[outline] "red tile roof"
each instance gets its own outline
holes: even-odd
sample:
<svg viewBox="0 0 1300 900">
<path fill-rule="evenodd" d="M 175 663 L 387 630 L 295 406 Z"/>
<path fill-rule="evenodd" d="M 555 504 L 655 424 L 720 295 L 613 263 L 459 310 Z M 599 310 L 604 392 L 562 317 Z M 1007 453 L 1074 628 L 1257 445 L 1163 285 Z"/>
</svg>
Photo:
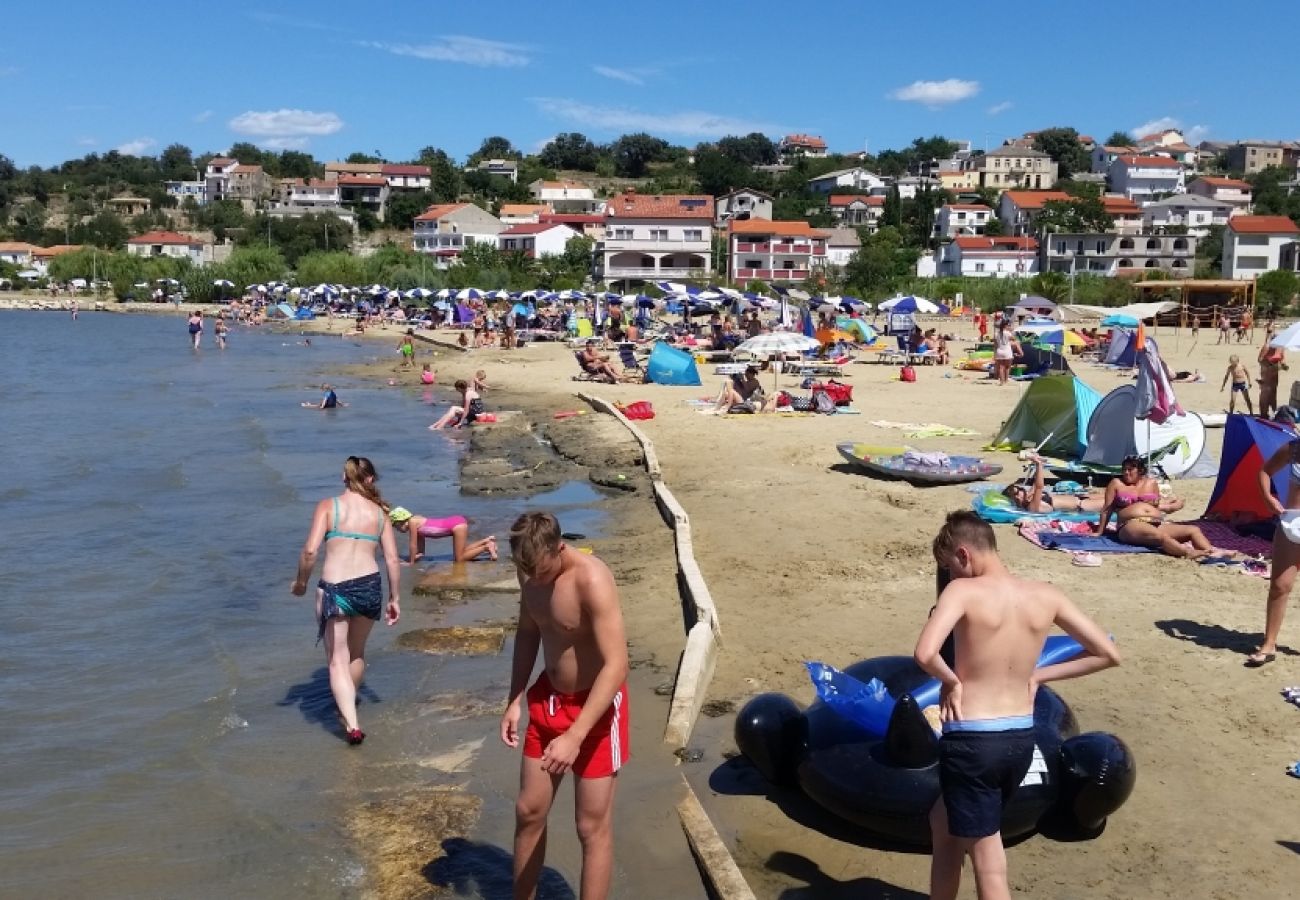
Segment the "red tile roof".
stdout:
<svg viewBox="0 0 1300 900">
<path fill-rule="evenodd" d="M 507 203 L 501 205 L 500 212 L 501 215 L 525 215 L 540 214 L 549 210 L 552 208 L 547 204 L 515 204 Z"/>
<path fill-rule="evenodd" d="M 829 236 L 829 232 L 813 229 L 806 221 L 774 221 L 761 218 L 752 218 L 745 220 L 733 220 L 729 223 L 730 233 L 735 234 L 793 236 L 815 238 L 825 238 Z"/>
<path fill-rule="evenodd" d="M 1245 234 L 1300 234 L 1300 227 L 1287 216 L 1273 215 L 1252 215 L 1248 216 L 1234 216 L 1229 219 L 1228 228 L 1233 231 Z"/>
<path fill-rule="evenodd" d="M 609 200 L 606 213 L 610 218 L 647 218 L 712 220 L 714 216 L 714 198 L 709 195 L 643 195 L 632 192 L 627 192 Z"/>
<path fill-rule="evenodd" d="M 29 254 L 38 249 L 41 249 L 34 245 L 24 242 L 0 242 L 0 253 L 25 253 Z"/>
<path fill-rule="evenodd" d="M 370 175 L 340 174 L 337 179 L 337 183 L 341 185 L 364 186 L 380 187 L 386 185 L 386 181 L 382 175 Z"/>
<path fill-rule="evenodd" d="M 961 236 L 954 238 L 953 242 L 964 251 L 1005 252 L 1015 252 L 1036 251 L 1038 247 L 1038 242 L 1036 238 L 1025 236 L 1021 237 L 1003 236 L 993 237 L 971 236 Z"/>
<path fill-rule="evenodd" d="M 1004 192 L 1003 196 L 1010 199 L 1014 204 L 1022 210 L 1032 210 L 1041 209 L 1044 204 L 1049 201 L 1068 201 L 1074 198 L 1062 191 L 1032 191 L 1010 190 Z"/>
<path fill-rule="evenodd" d="M 555 228 L 566 227 L 563 223 L 555 222 L 541 222 L 537 223 L 528 223 L 516 225 L 499 233 L 499 236 L 533 235 L 545 232 Z"/>
<path fill-rule="evenodd" d="M 541 213 L 540 222 L 576 225 L 601 224 L 605 221 L 605 216 L 598 214 L 552 213 Z"/>
<path fill-rule="evenodd" d="M 1141 214 L 1141 208 L 1136 202 L 1126 197 L 1108 195 L 1101 197 L 1106 214 L 1113 216 L 1136 216 Z"/>
<path fill-rule="evenodd" d="M 1202 176 L 1199 180 L 1213 187 L 1235 189 L 1250 192 L 1252 189 L 1252 185 L 1244 180 L 1222 177 Z"/>
<path fill-rule="evenodd" d="M 47 248 L 37 247 L 32 250 L 33 257 L 41 258 L 52 257 L 78 251 L 84 248 L 83 245 L 55 245 Z"/>
<path fill-rule="evenodd" d="M 128 240 L 127 244 L 146 245 L 160 244 L 169 245 L 202 246 L 202 241 L 190 236 L 171 231 L 153 231 Z"/>
<path fill-rule="evenodd" d="M 400 177 L 404 176 L 423 177 L 431 177 L 431 170 L 428 166 L 408 164 L 383 164 L 381 167 L 381 174 L 385 176 L 391 176 Z"/>
<path fill-rule="evenodd" d="M 844 206 L 848 206 L 856 202 L 860 202 L 870 207 L 883 207 L 885 201 L 885 197 L 877 195 L 873 196 L 863 195 L 831 195 L 829 199 L 829 204 L 832 208 Z"/>
<path fill-rule="evenodd" d="M 225 166 L 238 163 L 237 159 L 217 156 L 219 157 L 214 157 L 208 161 L 208 165 L 213 166 Z"/>
<path fill-rule="evenodd" d="M 1157 156 L 1127 155 L 1116 157 L 1124 166 L 1139 167 L 1168 168 L 1181 168 L 1181 163 L 1169 157 Z"/>
<path fill-rule="evenodd" d="M 426 211 L 415 218 L 414 221 L 435 221 L 470 204 L 453 203 L 430 206 Z"/>
<path fill-rule="evenodd" d="M 1095 140 L 1089 135 L 1081 134 L 1077 136 L 1077 141 L 1082 144 L 1096 144 Z"/>
<path fill-rule="evenodd" d="M 992 209 L 986 205 L 982 204 L 949 203 L 944 205 L 950 209 L 968 211 L 983 211 L 992 213 Z"/>
<path fill-rule="evenodd" d="M 792 134 L 784 137 L 782 143 L 797 146 L 806 147 L 812 149 L 826 149 L 826 142 L 819 136 L 815 136 L 804 134 Z"/>
<path fill-rule="evenodd" d="M 263 167 L 259 165 L 254 165 L 240 164 L 235 166 L 231 169 L 231 173 L 236 174 L 251 174 L 263 172 Z"/>
</svg>

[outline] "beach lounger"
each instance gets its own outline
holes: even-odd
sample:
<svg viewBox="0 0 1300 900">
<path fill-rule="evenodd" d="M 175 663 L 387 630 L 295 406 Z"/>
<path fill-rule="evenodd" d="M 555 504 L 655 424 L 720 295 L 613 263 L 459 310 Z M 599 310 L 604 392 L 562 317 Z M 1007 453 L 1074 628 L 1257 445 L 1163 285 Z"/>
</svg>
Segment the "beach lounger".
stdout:
<svg viewBox="0 0 1300 900">
<path fill-rule="evenodd" d="M 635 356 L 635 343 L 624 342 L 618 345 L 620 362 L 624 369 L 625 380 L 628 373 L 635 373 L 642 378 L 644 378 L 644 369 Z"/>
</svg>

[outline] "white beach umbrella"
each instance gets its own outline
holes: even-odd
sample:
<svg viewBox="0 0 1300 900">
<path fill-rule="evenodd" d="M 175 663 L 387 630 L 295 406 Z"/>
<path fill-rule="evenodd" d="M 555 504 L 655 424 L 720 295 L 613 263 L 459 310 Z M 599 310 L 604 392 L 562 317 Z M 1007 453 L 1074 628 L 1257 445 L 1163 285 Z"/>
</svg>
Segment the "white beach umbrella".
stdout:
<svg viewBox="0 0 1300 900">
<path fill-rule="evenodd" d="M 735 348 L 735 352 L 744 352 L 757 356 L 769 356 L 777 354 L 787 354 L 800 355 L 806 351 L 818 349 L 821 345 L 816 339 L 796 332 L 772 332 L 758 335 L 743 342 Z M 778 374 L 774 367 L 774 387 Z"/>
<path fill-rule="evenodd" d="M 226 279 L 217 279 L 212 282 L 213 286 L 220 287 L 233 287 L 234 283 Z"/>
<path fill-rule="evenodd" d="M 1300 321 L 1284 329 L 1273 337 L 1269 342 L 1269 346 L 1288 351 L 1300 350 Z"/>
<path fill-rule="evenodd" d="M 475 288 L 464 288 L 457 292 L 455 296 L 457 300 L 477 300 L 483 298 L 484 293 Z"/>
</svg>

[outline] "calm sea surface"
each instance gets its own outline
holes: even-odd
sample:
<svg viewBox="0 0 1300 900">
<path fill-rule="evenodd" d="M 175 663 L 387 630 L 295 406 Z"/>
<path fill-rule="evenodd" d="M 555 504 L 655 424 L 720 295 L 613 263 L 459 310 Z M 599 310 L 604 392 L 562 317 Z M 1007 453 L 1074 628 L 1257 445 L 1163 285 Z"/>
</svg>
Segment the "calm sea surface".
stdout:
<svg viewBox="0 0 1300 900">
<path fill-rule="evenodd" d="M 339 491 L 342 462 L 351 453 L 374 460 L 385 496 L 422 514 L 468 514 L 477 533 L 502 532 L 525 503 L 460 497 L 456 485 L 457 442 L 426 430 L 447 394 L 334 382 L 348 409 L 320 413 L 301 409 L 331 367 L 391 353 L 392 346 L 321 337 L 305 348 L 293 334 L 235 330 L 224 353 L 210 344 L 193 353 L 181 318 L 87 313 L 77 322 L 54 312 L 0 312 L 0 523 L 0 614 L 4 619 L 0 667 L 0 880 L 7 895 L 51 897 L 346 896 L 365 879 L 344 820 L 392 749 L 373 739 L 357 751 L 337 740 L 309 601 L 287 591 L 314 502 Z M 375 629 L 361 717 L 372 737 L 401 722 L 432 667 L 457 665 L 391 649 L 393 630 Z M 597 528 L 591 492 L 580 489 L 527 503 L 559 510 L 566 529 Z"/>
</svg>

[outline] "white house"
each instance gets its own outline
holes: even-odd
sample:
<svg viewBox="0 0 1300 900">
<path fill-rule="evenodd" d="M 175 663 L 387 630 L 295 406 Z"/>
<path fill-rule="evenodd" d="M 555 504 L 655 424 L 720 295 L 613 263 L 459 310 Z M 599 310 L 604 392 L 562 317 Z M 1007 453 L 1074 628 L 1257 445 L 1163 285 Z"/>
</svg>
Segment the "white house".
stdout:
<svg viewBox="0 0 1300 900">
<path fill-rule="evenodd" d="M 989 219 L 993 217 L 993 209 L 983 204 L 973 204 L 954 203 L 942 205 L 936 217 L 935 234 L 941 239 L 946 239 L 961 235 L 982 235 Z"/>
<path fill-rule="evenodd" d="M 1118 157 L 1125 155 L 1135 155 L 1139 152 L 1136 147 L 1113 145 L 1099 145 L 1094 147 L 1090 155 L 1091 165 L 1091 172 L 1097 174 L 1108 174 L 1111 166 Z"/>
<path fill-rule="evenodd" d="M 1187 187 L 1188 193 L 1228 203 L 1241 212 L 1249 213 L 1253 200 L 1253 189 L 1250 183 L 1240 179 L 1221 177 L 1202 176 L 1189 183 Z"/>
<path fill-rule="evenodd" d="M 385 179 L 390 190 L 428 190 L 432 187 L 431 176 L 431 170 L 428 166 L 412 164 L 381 164 L 380 174 Z"/>
<path fill-rule="evenodd" d="M 596 197 L 591 187 L 576 181 L 548 181 L 537 179 L 529 185 L 530 192 L 535 202 L 548 205 L 557 213 L 592 214 L 599 212 L 602 204 Z"/>
<path fill-rule="evenodd" d="M 803 134 L 791 134 L 783 137 L 778 144 L 778 151 L 782 157 L 799 156 L 818 158 L 826 157 L 828 154 L 826 142 L 819 136 Z"/>
<path fill-rule="evenodd" d="M 203 242 L 191 236 L 169 231 L 154 231 L 128 239 L 126 250 L 132 256 L 153 257 L 163 256 L 188 259 L 197 266 L 203 262 Z"/>
<path fill-rule="evenodd" d="M 1185 173 L 1181 163 L 1169 157 L 1148 155 L 1121 155 L 1114 160 L 1108 173 L 1108 185 L 1111 192 L 1123 195 L 1136 202 L 1142 203 L 1170 194 L 1183 193 L 1185 189 Z"/>
<path fill-rule="evenodd" d="M 542 215 L 552 211 L 550 207 L 545 204 L 529 204 L 503 203 L 500 207 L 498 216 L 503 226 L 508 227 L 524 224 L 534 224 L 540 222 Z"/>
<path fill-rule="evenodd" d="M 226 198 L 230 191 L 230 181 L 233 170 L 240 165 L 235 158 L 218 156 L 209 160 L 205 168 L 204 176 L 205 184 L 205 195 L 207 202 L 212 203 Z"/>
<path fill-rule="evenodd" d="M 881 188 L 873 190 L 873 193 L 887 194 L 890 188 L 897 189 L 900 199 L 914 199 L 920 191 L 929 190 L 937 191 L 943 187 L 943 182 L 936 178 L 921 176 L 905 176 L 895 179 L 892 183 Z"/>
<path fill-rule="evenodd" d="M 207 182 L 203 179 L 193 181 L 164 181 L 164 189 L 167 195 L 176 199 L 178 204 L 182 203 L 187 198 L 194 200 L 196 204 L 202 205 L 206 204 L 207 188 Z"/>
<path fill-rule="evenodd" d="M 477 242 L 497 246 L 498 236 L 503 229 L 501 221 L 479 207 L 466 203 L 433 205 L 413 221 L 413 250 L 430 254 L 437 258 L 439 267 L 445 268 L 463 253 L 466 247 Z"/>
<path fill-rule="evenodd" d="M 852 258 L 861 248 L 861 242 L 857 229 L 850 227 L 837 227 L 829 230 L 829 236 L 826 241 L 826 255 L 825 260 L 827 265 L 842 268 L 847 265 Z"/>
<path fill-rule="evenodd" d="M 33 258 L 33 251 L 37 249 L 34 245 L 24 242 L 0 242 L 0 262 L 8 263 L 25 269 L 31 266 Z"/>
<path fill-rule="evenodd" d="M 1188 234 L 1200 237 L 1208 235 L 1210 227 L 1215 225 L 1226 226 L 1231 216 L 1237 211 L 1231 203 L 1187 192 L 1148 203 L 1141 209 L 1146 229 L 1154 232 L 1172 227 L 1185 227 Z"/>
<path fill-rule="evenodd" d="M 1038 273 L 1038 241 L 1032 237 L 997 237 L 959 236 L 939 249 L 938 276 L 992 277 L 997 278 L 1021 277 Z"/>
<path fill-rule="evenodd" d="M 729 257 L 729 278 L 737 283 L 755 279 L 767 282 L 801 282 L 810 276 L 814 267 L 823 265 L 827 254 L 828 232 L 811 228 L 805 221 L 774 221 L 753 218 L 745 220 L 732 220 L 729 225 L 728 249 Z"/>
<path fill-rule="evenodd" d="M 498 246 L 501 251 L 522 253 L 529 258 L 537 258 L 562 254 L 569 240 L 581 236 L 579 232 L 565 225 L 556 223 L 532 223 L 513 226 L 499 233 L 498 238 Z"/>
<path fill-rule="evenodd" d="M 731 220 L 741 220 L 751 218 L 772 219 L 773 199 L 771 195 L 750 188 L 742 188 L 717 197 L 715 203 L 715 223 L 720 226 Z"/>
<path fill-rule="evenodd" d="M 829 199 L 829 209 L 836 222 L 844 225 L 865 226 L 874 233 L 883 213 L 886 198 L 882 196 L 846 195 L 832 195 Z"/>
<path fill-rule="evenodd" d="M 1034 219 L 1048 201 L 1066 202 L 1074 198 L 1062 191 L 1026 191 L 1010 190 L 1002 193 L 998 203 L 998 217 L 1005 233 L 1016 235 L 1029 234 L 1033 229 Z"/>
<path fill-rule="evenodd" d="M 706 278 L 712 274 L 712 226 L 716 199 L 708 195 L 645 195 L 629 190 L 606 203 L 604 236 L 596 245 L 596 276 L 606 281 Z"/>
<path fill-rule="evenodd" d="M 1231 218 L 1224 232 L 1222 268 L 1225 277 L 1236 280 L 1251 280 L 1268 271 L 1283 268 L 1295 270 L 1300 252 L 1300 228 L 1288 216 L 1268 215 L 1239 215 Z"/>
<path fill-rule="evenodd" d="M 862 191 L 883 190 L 887 184 L 882 178 L 862 167 L 854 167 L 829 172 L 808 180 L 808 189 L 815 193 L 831 194 L 837 190 L 844 189 Z"/>
<path fill-rule="evenodd" d="M 507 178 L 512 182 L 517 182 L 518 174 L 518 164 L 515 160 L 495 159 L 485 159 L 478 163 L 477 170 L 488 174 Z"/>
</svg>

